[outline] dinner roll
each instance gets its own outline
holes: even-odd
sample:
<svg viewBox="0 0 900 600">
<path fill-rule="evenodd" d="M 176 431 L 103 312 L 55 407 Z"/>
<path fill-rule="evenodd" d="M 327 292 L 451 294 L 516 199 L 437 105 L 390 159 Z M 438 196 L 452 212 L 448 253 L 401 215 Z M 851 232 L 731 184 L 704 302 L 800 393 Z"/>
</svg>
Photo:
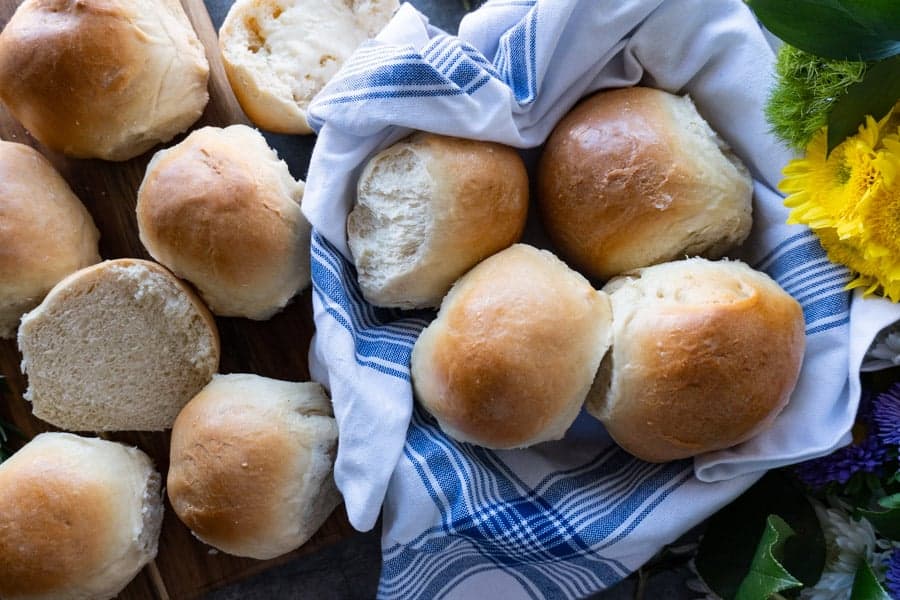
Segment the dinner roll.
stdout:
<svg viewBox="0 0 900 600">
<path fill-rule="evenodd" d="M 0 466 L 0 596 L 5 600 L 103 600 L 115 597 L 156 554 L 163 513 L 160 477 L 143 451 L 112 442 L 64 433 L 45 433 L 37 436 Z"/>
<path fill-rule="evenodd" d="M 436 418 L 442 430 L 455 439 L 491 448 L 518 448 L 561 438 L 579 413 L 599 365 L 610 344 L 611 307 L 607 295 L 594 289 L 584 278 L 548 252 L 519 243 L 483 261 L 457 282 L 444 300 L 436 320 L 423 331 L 412 351 L 411 372 L 415 394 L 424 407 Z"/>
<path fill-rule="evenodd" d="M 217 315 L 267 319 L 285 306 L 292 297 L 310 282 L 310 226 L 299 209 L 304 186 L 290 175 L 288 168 L 258 131 L 242 125 L 233 125 L 224 129 L 207 127 L 194 131 L 182 143 L 154 154 L 138 192 L 137 217 L 140 238 L 151 255 L 178 275 L 194 284 L 213 312 Z"/>
<path fill-rule="evenodd" d="M 23 0 L 0 36 L 0 98 L 20 122 L 44 145 L 73 157 L 127 160 L 184 130 L 199 118 L 208 100 L 207 83 L 209 69 L 204 49 L 179 2 L 175 0 Z"/>
<path fill-rule="evenodd" d="M 547 142 L 539 163 L 537 185 L 539 206 L 547 232 L 562 254 L 586 274 L 603 280 L 632 269 L 693 255 L 717 258 L 746 239 L 750 231 L 752 182 L 748 171 L 698 113 L 690 99 L 654 89 L 637 87 L 597 93 L 580 103 L 557 125 Z"/>
<path fill-rule="evenodd" d="M 364 41 L 375 36 L 390 19 L 399 6 L 398 0 L 237 0 L 231 7 L 219 32 L 219 42 L 226 73 L 237 98 L 246 114 L 259 127 L 280 133 L 303 134 L 313 132 L 307 122 L 306 111 L 312 99 L 341 67 L 344 62 Z"/>
<path fill-rule="evenodd" d="M 21 316 L 39 303 L 48 291 L 65 276 L 83 267 L 99 262 L 98 245 L 99 234 L 89 213 L 73 193 L 65 181 L 42 155 L 30 147 L 22 144 L 0 141 L 0 338 L 13 338 Z"/>
<path fill-rule="evenodd" d="M 58 427 L 75 431 L 160 430 L 171 427 L 180 409 L 209 381 L 218 368 L 219 342 L 215 322 L 203 303 L 181 282 L 158 264 L 130 258 L 103 262 L 76 272 L 57 284 L 38 307 L 24 316 L 17 335 L 24 373 L 28 375 L 28 389 L 23 397 L 32 402 L 34 415 Z"/>
<path fill-rule="evenodd" d="M 170 465 L 167 481 L 167 492 L 175 512 L 199 539 L 227 553 L 259 559 L 273 558 L 299 547 L 314 534 L 341 501 L 332 474 L 337 442 L 337 430 L 330 401 L 319 384 L 281 381 L 248 374 L 217 375 L 181 412 L 172 431 Z"/>
<path fill-rule="evenodd" d="M 751 438 L 769 426 L 788 401 L 799 376 L 805 346 L 803 313 L 798 303 L 767 276 L 738 261 L 713 262 L 696 258 L 646 268 L 610 281 L 604 289 L 610 293 L 614 316 L 612 349 L 603 362 L 587 405 L 588 411 L 602 421 L 615 441 L 636 457 L 661 463 L 735 445 Z"/>
<path fill-rule="evenodd" d="M 367 163 L 359 179 L 357 201 L 347 220 L 348 243 L 358 272 L 359 283 L 364 296 L 371 303 L 382 306 L 406 308 L 437 307 L 455 281 L 481 260 L 517 241 L 524 230 L 528 203 L 528 182 L 526 170 L 517 151 L 499 144 L 448 137 L 425 133 L 418 133 L 377 154 Z"/>
</svg>

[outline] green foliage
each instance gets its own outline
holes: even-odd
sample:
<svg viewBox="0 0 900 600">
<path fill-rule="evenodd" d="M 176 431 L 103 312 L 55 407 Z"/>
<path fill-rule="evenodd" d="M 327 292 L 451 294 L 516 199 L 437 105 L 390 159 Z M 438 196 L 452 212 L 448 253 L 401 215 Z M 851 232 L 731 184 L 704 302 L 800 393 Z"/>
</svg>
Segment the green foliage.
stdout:
<svg viewBox="0 0 900 600">
<path fill-rule="evenodd" d="M 792 528 L 782 519 L 776 515 L 770 515 L 767 520 L 765 529 L 756 551 L 748 573 L 742 582 L 735 596 L 736 600 L 768 600 L 772 595 L 783 591 L 801 587 L 802 583 L 789 572 L 782 565 L 786 541 L 795 534 Z"/>
<path fill-rule="evenodd" d="M 850 600 L 891 600 L 891 598 L 879 582 L 871 567 L 866 561 L 862 561 L 855 575 Z"/>
<path fill-rule="evenodd" d="M 827 125 L 829 112 L 837 99 L 845 93 L 848 87 L 862 80 L 866 70 L 866 63 L 851 61 L 824 59 L 785 44 L 779 51 L 776 67 L 778 81 L 769 98 L 766 108 L 766 115 L 776 135 L 796 150 L 804 150 L 815 133 Z"/>
<path fill-rule="evenodd" d="M 900 4 L 895 0 L 746 0 L 758 18 L 771 32 L 790 45 L 822 57 L 833 59 L 873 61 L 900 54 Z"/>
<path fill-rule="evenodd" d="M 885 116 L 900 97 L 900 55 L 895 57 L 875 63 L 869 67 L 863 79 L 848 87 L 845 93 L 836 100 L 828 116 L 828 153 L 849 136 L 855 134 L 867 114 L 878 120 Z"/>
<path fill-rule="evenodd" d="M 825 540 L 819 521 L 803 490 L 783 472 L 771 472 L 735 501 L 721 510 L 709 520 L 695 560 L 697 571 L 709 588 L 726 600 L 734 599 L 756 560 L 761 538 L 767 529 L 770 515 L 776 515 L 798 535 L 781 540 L 779 561 L 791 575 L 805 585 L 813 586 L 820 578 L 825 562 Z"/>
</svg>

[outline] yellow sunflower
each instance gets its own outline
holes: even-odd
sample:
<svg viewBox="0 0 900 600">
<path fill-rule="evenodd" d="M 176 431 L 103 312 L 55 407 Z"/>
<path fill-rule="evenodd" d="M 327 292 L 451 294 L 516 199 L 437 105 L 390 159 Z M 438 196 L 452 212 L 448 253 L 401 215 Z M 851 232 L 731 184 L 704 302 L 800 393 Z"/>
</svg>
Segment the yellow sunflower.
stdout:
<svg viewBox="0 0 900 600">
<path fill-rule="evenodd" d="M 787 194 L 785 204 L 790 210 L 788 224 L 805 224 L 815 231 L 832 261 L 847 265 L 857 275 L 847 288 L 865 287 L 865 295 L 880 292 L 895 302 L 900 301 L 900 132 L 896 125 L 895 109 L 878 122 L 869 116 L 856 134 L 843 142 L 826 158 L 826 130 L 819 131 L 807 147 L 805 157 L 791 161 L 784 170 L 785 177 L 778 189 Z"/>
</svg>

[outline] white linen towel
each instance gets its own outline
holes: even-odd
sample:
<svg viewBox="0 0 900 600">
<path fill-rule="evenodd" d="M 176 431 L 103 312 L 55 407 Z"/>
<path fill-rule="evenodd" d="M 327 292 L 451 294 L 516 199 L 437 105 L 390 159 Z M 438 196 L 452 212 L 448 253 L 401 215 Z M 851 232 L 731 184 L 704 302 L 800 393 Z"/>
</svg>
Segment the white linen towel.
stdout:
<svg viewBox="0 0 900 600">
<path fill-rule="evenodd" d="M 379 593 L 384 598 L 577 598 L 609 586 L 640 566 L 659 549 L 736 497 L 768 469 L 822 455 L 847 441 L 858 403 L 860 362 L 875 333 L 900 317 L 898 307 L 880 299 L 849 299 L 846 270 L 829 262 L 814 236 L 804 227 L 784 225 L 787 212 L 774 188 L 790 155 L 769 133 L 762 109 L 773 78 L 773 54 L 751 13 L 739 0 L 492 0 L 464 19 L 457 38 L 434 28 L 407 3 L 378 38 L 359 49 L 310 107 L 311 123 L 320 132 L 308 173 L 303 209 L 314 226 L 312 257 L 316 333 L 310 355 L 312 376 L 330 389 L 341 434 L 335 474 L 353 526 L 370 530 L 383 507 L 383 570 Z M 415 129 L 533 148 L 542 144 L 555 124 L 579 99 L 595 90 L 639 84 L 691 95 L 701 113 L 751 168 L 755 181 L 753 233 L 737 256 L 767 272 L 802 303 L 806 322 L 807 352 L 798 386 L 789 405 L 770 430 L 735 448 L 663 465 L 643 464 L 613 445 L 600 424 L 582 413 L 564 440 L 517 451 L 490 451 L 449 440 L 413 401 L 408 364 L 414 340 L 434 313 L 387 310 L 368 306 L 359 292 L 346 242 L 345 219 L 355 199 L 355 181 L 367 157 Z"/>
</svg>

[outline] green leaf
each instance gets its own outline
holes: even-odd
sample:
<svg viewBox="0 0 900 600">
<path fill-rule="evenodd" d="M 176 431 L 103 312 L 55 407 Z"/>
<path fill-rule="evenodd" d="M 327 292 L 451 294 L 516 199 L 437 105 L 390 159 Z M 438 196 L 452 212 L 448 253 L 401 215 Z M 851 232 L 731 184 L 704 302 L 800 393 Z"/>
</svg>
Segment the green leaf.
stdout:
<svg viewBox="0 0 900 600">
<path fill-rule="evenodd" d="M 885 511 L 873 511 L 862 509 L 858 510 L 859 515 L 867 519 L 882 536 L 895 540 L 900 540 L 900 508 L 895 508 Z"/>
<path fill-rule="evenodd" d="M 884 508 L 891 509 L 900 508 L 900 493 L 896 493 L 886 497 L 882 498 L 877 503 Z M 889 480 L 889 481 L 893 479 L 897 474 L 895 473 Z"/>
<path fill-rule="evenodd" d="M 894 0 L 746 0 L 748 4 L 762 23 L 774 34 L 788 44 L 816 55 L 827 58 L 870 61 L 883 59 L 900 53 L 900 3 Z"/>
<path fill-rule="evenodd" d="M 795 532 L 785 521 L 776 515 L 770 515 L 767 520 L 766 528 L 760 541 L 750 568 L 749 572 L 742 582 L 736 594 L 736 600 L 768 600 L 773 594 L 802 586 L 801 582 L 787 571 L 782 563 L 784 552 L 784 545 L 788 538 L 794 536 Z"/>
<path fill-rule="evenodd" d="M 798 533 L 784 544 L 783 563 L 790 573 L 806 585 L 813 586 L 819 579 L 825 564 L 825 542 L 819 521 L 803 490 L 781 471 L 773 471 L 766 475 L 743 495 L 710 518 L 696 556 L 695 565 L 704 582 L 717 594 L 727 600 L 733 600 L 741 583 L 749 571 L 760 539 L 766 527 L 769 514 L 778 514 Z"/>
<path fill-rule="evenodd" d="M 891 600 L 890 596 L 881 585 L 871 567 L 864 559 L 856 572 L 854 579 L 850 600 Z"/>
<path fill-rule="evenodd" d="M 868 68 L 862 80 L 849 86 L 845 94 L 837 99 L 828 116 L 828 153 L 849 136 L 855 134 L 867 115 L 871 115 L 877 120 L 883 117 L 900 98 L 900 56 L 874 64 Z"/>
</svg>

